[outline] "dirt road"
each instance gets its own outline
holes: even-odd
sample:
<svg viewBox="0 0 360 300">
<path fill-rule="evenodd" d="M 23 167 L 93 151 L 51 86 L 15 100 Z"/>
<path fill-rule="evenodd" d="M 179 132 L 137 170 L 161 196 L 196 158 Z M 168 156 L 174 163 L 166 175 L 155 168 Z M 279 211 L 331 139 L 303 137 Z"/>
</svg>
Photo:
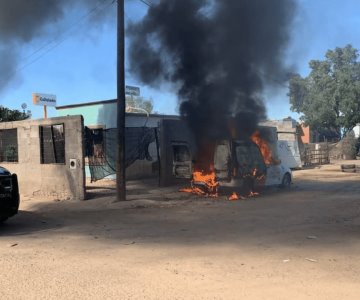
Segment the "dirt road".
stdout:
<svg viewBox="0 0 360 300">
<path fill-rule="evenodd" d="M 272 189 L 264 191 L 260 197 L 232 202 L 222 198 L 216 200 L 199 198 L 177 192 L 173 189 L 160 190 L 136 183 L 129 184 L 129 201 L 122 203 L 112 203 L 114 191 L 110 185 L 101 191 L 92 190 L 92 199 L 84 202 L 23 200 L 20 213 L 0 227 L 0 299 L 276 299 L 360 299 L 360 174 L 342 174 L 338 165 L 329 165 L 318 169 L 295 171 L 293 187 L 289 190 Z"/>
</svg>

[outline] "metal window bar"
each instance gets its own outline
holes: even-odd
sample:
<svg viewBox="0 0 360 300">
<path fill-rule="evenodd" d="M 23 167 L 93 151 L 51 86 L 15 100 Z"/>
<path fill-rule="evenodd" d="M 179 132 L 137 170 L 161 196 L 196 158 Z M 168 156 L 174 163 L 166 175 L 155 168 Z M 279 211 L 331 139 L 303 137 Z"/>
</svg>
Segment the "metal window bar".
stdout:
<svg viewBox="0 0 360 300">
<path fill-rule="evenodd" d="M 0 130 L 0 161 L 3 162 L 18 162 L 18 145 L 17 132 L 17 128 L 12 128 L 14 129 L 10 129 Z"/>
<path fill-rule="evenodd" d="M 64 128 L 64 124 L 57 124 L 55 125 L 40 126 L 41 152 L 41 164 L 61 163 L 65 163 L 65 149 Z"/>
</svg>

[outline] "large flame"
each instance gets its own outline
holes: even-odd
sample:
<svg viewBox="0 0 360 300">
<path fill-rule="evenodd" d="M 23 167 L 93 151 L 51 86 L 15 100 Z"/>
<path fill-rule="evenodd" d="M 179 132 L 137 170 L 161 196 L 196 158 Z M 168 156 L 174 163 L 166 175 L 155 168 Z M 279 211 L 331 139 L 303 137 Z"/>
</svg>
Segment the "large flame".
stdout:
<svg viewBox="0 0 360 300">
<path fill-rule="evenodd" d="M 251 137 L 251 140 L 258 146 L 260 150 L 265 163 L 267 165 L 275 163 L 275 160 L 273 159 L 272 152 L 269 146 L 266 141 L 261 138 L 259 130 L 255 131 Z"/>
<path fill-rule="evenodd" d="M 191 184 L 191 188 L 180 189 L 181 192 L 187 192 L 208 197 L 218 197 L 219 195 L 218 191 L 219 187 L 219 183 L 216 178 L 216 175 L 213 163 L 215 145 L 211 145 L 203 148 L 201 158 L 198 162 L 192 175 Z M 272 152 L 267 142 L 262 139 L 258 130 L 251 137 L 251 139 L 259 148 L 266 165 L 276 163 L 272 156 Z M 264 180 L 264 174 L 260 173 L 255 167 L 250 174 L 245 175 L 247 178 L 248 176 L 256 180 Z M 233 201 L 246 199 L 246 198 L 234 192 L 228 197 L 228 200 Z M 253 197 L 259 194 L 251 190 L 247 197 Z M 236 167 L 232 171 L 232 175 L 235 177 L 237 173 Z"/>
<path fill-rule="evenodd" d="M 201 171 L 197 170 L 193 172 L 192 177 L 191 184 L 191 188 L 183 189 L 179 190 L 183 192 L 188 192 L 205 196 L 212 197 L 218 197 L 218 191 L 219 183 L 216 179 L 216 176 L 215 171 L 213 165 L 211 165 L 208 171 L 201 170 Z"/>
<path fill-rule="evenodd" d="M 207 197 L 211 197 L 215 198 L 219 196 L 219 192 L 218 191 L 219 187 L 219 183 L 216 178 L 216 174 L 213 165 L 211 165 L 208 171 L 194 171 L 192 175 L 191 186 L 190 188 L 185 188 L 178 190 L 181 192 L 185 192 Z M 240 200 L 244 200 L 247 198 L 234 192 L 229 196 L 228 195 L 228 200 L 233 201 Z M 247 175 L 257 179 L 261 178 L 257 175 L 257 169 L 254 169 L 253 174 Z M 253 197 L 259 194 L 251 190 L 247 197 Z"/>
</svg>

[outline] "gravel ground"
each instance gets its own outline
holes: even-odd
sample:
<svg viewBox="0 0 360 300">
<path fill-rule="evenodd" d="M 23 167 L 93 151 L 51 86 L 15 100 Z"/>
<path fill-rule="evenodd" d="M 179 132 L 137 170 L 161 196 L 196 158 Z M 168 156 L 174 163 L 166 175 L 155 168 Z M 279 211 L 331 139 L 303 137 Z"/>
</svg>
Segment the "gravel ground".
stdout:
<svg viewBox="0 0 360 300">
<path fill-rule="evenodd" d="M 224 197 L 208 199 L 177 192 L 176 188 L 157 189 L 146 182 L 130 182 L 128 196 L 131 201 L 113 203 L 115 190 L 111 182 L 101 187 L 94 185 L 89 187 L 91 201 L 48 201 L 33 199 L 22 199 L 20 213 L 0 226 L 0 299 L 278 299 L 359 299 L 360 289 L 360 173 L 341 173 L 339 163 L 294 172 L 294 183 L 290 190 L 266 189 L 258 197 L 239 201 L 229 201 Z"/>
</svg>

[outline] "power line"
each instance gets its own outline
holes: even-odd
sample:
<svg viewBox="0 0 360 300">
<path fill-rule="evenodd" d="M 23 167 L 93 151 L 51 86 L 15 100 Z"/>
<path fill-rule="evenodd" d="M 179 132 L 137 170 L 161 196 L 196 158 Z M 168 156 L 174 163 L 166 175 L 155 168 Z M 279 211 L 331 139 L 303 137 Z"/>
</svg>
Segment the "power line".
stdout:
<svg viewBox="0 0 360 300">
<path fill-rule="evenodd" d="M 105 0 L 104 1 L 103 3 L 99 4 L 91 9 L 85 14 L 82 16 L 75 22 L 68 27 L 62 34 L 63 35 L 69 32 L 76 26 L 79 24 L 85 19 L 89 17 L 93 14 L 107 1 Z M 33 56 L 40 51 L 48 46 L 52 43 L 55 43 L 60 38 L 55 38 L 47 42 L 42 45 L 32 53 L 29 55 L 23 58 L 25 60 Z"/>
<path fill-rule="evenodd" d="M 77 26 L 86 19 L 95 14 L 105 9 L 114 3 L 114 1 L 112 0 L 112 2 L 106 3 L 107 0 L 102 0 L 104 1 L 91 9 L 65 30 L 62 34 L 63 38 L 56 38 L 44 44 L 37 49 L 32 53 L 24 58 L 23 59 L 23 60 L 27 60 L 48 47 L 52 44 L 55 44 L 49 48 L 40 55 L 26 64 L 17 68 L 11 76 L 22 70 L 40 59 L 52 50 L 58 46 L 66 40 L 70 36 L 69 33 Z"/>
<path fill-rule="evenodd" d="M 152 4 L 146 0 L 138 0 L 141 2 L 146 5 L 150 7 L 152 7 Z"/>
</svg>

